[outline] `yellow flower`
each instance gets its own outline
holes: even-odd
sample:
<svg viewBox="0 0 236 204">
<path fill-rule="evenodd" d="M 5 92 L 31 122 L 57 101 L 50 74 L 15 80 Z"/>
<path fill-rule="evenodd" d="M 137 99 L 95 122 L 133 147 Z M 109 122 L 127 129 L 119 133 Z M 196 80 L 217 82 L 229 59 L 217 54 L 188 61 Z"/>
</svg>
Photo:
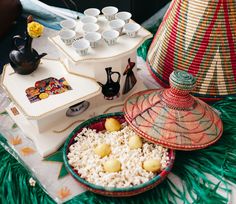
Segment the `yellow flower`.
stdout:
<svg viewBox="0 0 236 204">
<path fill-rule="evenodd" d="M 44 26 L 36 22 L 32 21 L 32 22 L 27 24 L 27 31 L 30 37 L 35 38 L 39 37 L 43 33 L 44 27 Z"/>
</svg>

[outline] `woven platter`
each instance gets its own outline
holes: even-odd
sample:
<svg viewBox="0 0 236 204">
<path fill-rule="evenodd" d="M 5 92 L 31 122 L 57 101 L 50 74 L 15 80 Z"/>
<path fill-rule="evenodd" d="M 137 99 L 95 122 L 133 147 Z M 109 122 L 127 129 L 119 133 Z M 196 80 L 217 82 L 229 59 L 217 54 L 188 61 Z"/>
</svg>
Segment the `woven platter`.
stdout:
<svg viewBox="0 0 236 204">
<path fill-rule="evenodd" d="M 174 150 L 169 150 L 169 158 L 170 158 L 168 166 L 152 179 L 145 183 L 131 187 L 125 188 L 112 188 L 101 186 L 95 185 L 81 178 L 76 171 L 68 162 L 68 160 L 67 155 L 69 151 L 69 147 L 75 142 L 74 139 L 79 132 L 82 131 L 83 128 L 87 128 L 96 129 L 96 131 L 101 131 L 105 130 L 105 126 L 104 125 L 106 118 L 108 118 L 112 117 L 118 120 L 119 120 L 120 123 L 124 123 L 125 119 L 122 112 L 119 112 L 115 113 L 111 113 L 98 116 L 90 119 L 82 123 L 74 129 L 72 133 L 69 136 L 64 146 L 63 153 L 63 159 L 66 167 L 68 171 L 78 182 L 81 186 L 88 190 L 101 195 L 115 197 L 122 197 L 133 196 L 144 192 L 153 188 L 163 181 L 165 178 L 170 172 L 172 168 L 174 161 L 175 157 Z"/>
</svg>

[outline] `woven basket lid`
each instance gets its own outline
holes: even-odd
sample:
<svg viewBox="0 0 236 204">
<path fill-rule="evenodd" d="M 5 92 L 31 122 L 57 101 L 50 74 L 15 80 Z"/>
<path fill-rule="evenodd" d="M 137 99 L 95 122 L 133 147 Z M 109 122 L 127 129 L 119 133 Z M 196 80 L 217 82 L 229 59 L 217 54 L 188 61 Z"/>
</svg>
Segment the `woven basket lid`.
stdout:
<svg viewBox="0 0 236 204">
<path fill-rule="evenodd" d="M 211 107 L 201 100 L 190 95 L 189 92 L 194 88 L 196 80 L 192 75 L 184 71 L 174 70 L 170 76 L 170 84 L 171 88 L 165 89 L 146 90 L 135 94 L 129 97 L 125 103 L 124 108 L 125 117 L 130 126 L 141 136 L 146 139 L 169 148 L 181 150 L 194 150 L 206 147 L 212 144 L 218 140 L 222 134 L 223 130 L 223 125 L 221 120 L 214 110 Z"/>
<path fill-rule="evenodd" d="M 230 95 L 236 95 L 236 0 L 220 0 L 216 1 L 208 0 L 201 1 L 197 0 L 173 0 L 161 24 L 149 49 L 147 57 L 147 64 L 152 75 L 163 87 L 169 87 L 169 76 L 173 70 L 178 69 L 189 72 L 195 76 L 197 80 L 196 86 L 192 93 L 197 96 L 205 100 L 218 100 Z"/>
</svg>

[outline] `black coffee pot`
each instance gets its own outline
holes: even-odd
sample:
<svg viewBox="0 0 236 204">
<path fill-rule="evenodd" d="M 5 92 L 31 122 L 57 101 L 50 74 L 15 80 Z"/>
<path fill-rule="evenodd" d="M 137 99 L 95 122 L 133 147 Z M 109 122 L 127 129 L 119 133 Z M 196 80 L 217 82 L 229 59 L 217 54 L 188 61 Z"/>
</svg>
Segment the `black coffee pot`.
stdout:
<svg viewBox="0 0 236 204">
<path fill-rule="evenodd" d="M 26 75 L 31 73 L 36 70 L 40 62 L 40 59 L 46 55 L 46 53 L 43 53 L 39 55 L 37 51 L 36 50 L 32 48 L 32 38 L 29 36 L 27 34 L 25 38 L 22 38 L 22 37 L 18 35 L 13 37 L 13 42 L 14 50 L 11 51 L 9 55 L 9 57 L 10 63 L 15 72 L 19 74 Z M 17 41 L 18 41 L 22 44 L 20 45 L 18 45 Z"/>
<path fill-rule="evenodd" d="M 101 82 L 97 82 L 102 88 L 102 92 L 105 98 L 109 100 L 111 100 L 116 96 L 118 96 L 120 88 L 120 78 L 121 76 L 119 72 L 114 72 L 112 71 L 112 67 L 109 67 L 105 68 L 107 76 L 107 80 L 106 84 L 102 84 Z M 112 75 L 117 73 L 118 77 L 117 81 L 113 81 L 112 79 Z"/>
</svg>

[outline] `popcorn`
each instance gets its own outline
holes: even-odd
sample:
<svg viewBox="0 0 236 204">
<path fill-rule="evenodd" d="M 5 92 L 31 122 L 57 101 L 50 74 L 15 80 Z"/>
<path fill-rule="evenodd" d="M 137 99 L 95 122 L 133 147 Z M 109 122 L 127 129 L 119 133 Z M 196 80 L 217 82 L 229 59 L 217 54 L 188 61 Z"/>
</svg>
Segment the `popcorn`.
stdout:
<svg viewBox="0 0 236 204">
<path fill-rule="evenodd" d="M 131 150 L 129 144 L 130 138 L 137 136 L 135 132 L 128 126 L 121 124 L 122 129 L 119 131 L 107 132 L 97 132 L 94 130 L 85 128 L 79 133 L 77 135 L 75 139 L 75 143 L 69 147 L 69 152 L 67 156 L 70 164 L 77 171 L 81 178 L 82 178 L 93 184 L 108 187 L 115 187 L 119 188 L 130 187 L 135 185 L 139 185 L 146 182 L 156 176 L 158 172 L 147 171 L 143 167 L 143 162 L 150 160 L 158 160 L 160 164 L 160 170 L 164 169 L 168 165 L 169 161 L 168 149 L 162 147 L 158 145 L 150 143 L 144 139 L 140 138 L 142 146 Z M 94 152 L 95 148 L 102 144 L 107 144 L 110 148 L 109 154 L 101 155 Z M 108 171 L 104 170 L 104 164 L 109 164 L 109 161 L 119 161 L 120 164 L 114 165 L 116 171 Z M 103 150 L 100 152 L 104 153 Z"/>
</svg>

